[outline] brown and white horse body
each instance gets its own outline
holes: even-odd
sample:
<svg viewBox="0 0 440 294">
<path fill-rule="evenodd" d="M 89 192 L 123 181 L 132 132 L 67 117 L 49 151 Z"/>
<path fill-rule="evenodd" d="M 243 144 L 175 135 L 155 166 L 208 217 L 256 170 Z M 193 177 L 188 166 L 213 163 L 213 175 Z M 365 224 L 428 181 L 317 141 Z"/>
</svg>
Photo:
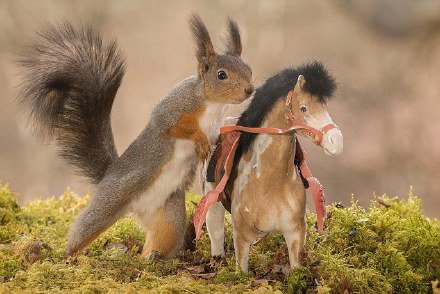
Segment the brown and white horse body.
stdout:
<svg viewBox="0 0 440 294">
<path fill-rule="evenodd" d="M 300 254 L 303 249 L 306 233 L 305 213 L 306 209 L 306 195 L 304 185 L 298 170 L 294 163 L 297 134 L 307 136 L 305 132 L 299 131 L 280 135 L 264 134 L 259 134 L 248 150 L 242 156 L 239 161 L 231 195 L 231 211 L 235 252 L 238 265 L 244 271 L 248 271 L 248 256 L 251 243 L 273 231 L 281 232 L 287 243 L 290 263 L 292 267 L 300 264 Z M 302 121 L 307 125 L 318 130 L 329 124 L 333 123 L 327 111 L 326 103 L 303 90 L 306 82 L 304 77 L 300 75 L 294 89 L 291 110 L 294 116 Z M 216 203 L 209 211 L 207 217 L 207 227 L 211 242 L 211 255 L 224 255 L 224 209 L 221 203 Z M 261 126 L 269 128 L 289 128 L 288 122 L 285 117 L 286 109 L 285 103 L 286 97 L 281 97 L 266 115 Z M 335 128 L 325 133 L 321 145 L 327 155 L 338 155 L 342 150 L 342 135 L 339 129 Z"/>
</svg>

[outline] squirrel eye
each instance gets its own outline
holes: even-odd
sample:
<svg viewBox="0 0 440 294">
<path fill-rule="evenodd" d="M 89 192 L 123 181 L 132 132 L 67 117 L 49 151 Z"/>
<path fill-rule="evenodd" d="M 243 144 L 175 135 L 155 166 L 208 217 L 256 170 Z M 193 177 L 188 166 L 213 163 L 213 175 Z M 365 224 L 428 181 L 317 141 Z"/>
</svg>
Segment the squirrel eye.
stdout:
<svg viewBox="0 0 440 294">
<path fill-rule="evenodd" d="M 227 75 L 225 71 L 221 70 L 217 73 L 219 79 L 222 80 L 227 79 Z"/>
<path fill-rule="evenodd" d="M 307 111 L 307 107 L 305 105 L 301 105 L 300 107 L 300 111 L 304 113 Z"/>
</svg>

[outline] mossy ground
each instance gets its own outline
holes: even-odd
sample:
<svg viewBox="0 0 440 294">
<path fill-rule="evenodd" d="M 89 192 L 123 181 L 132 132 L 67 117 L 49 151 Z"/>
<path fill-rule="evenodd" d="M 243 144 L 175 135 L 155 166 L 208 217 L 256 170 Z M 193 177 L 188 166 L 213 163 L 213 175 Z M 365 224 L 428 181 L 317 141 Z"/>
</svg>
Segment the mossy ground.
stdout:
<svg viewBox="0 0 440 294">
<path fill-rule="evenodd" d="M 312 213 L 307 214 L 308 235 L 303 267 L 297 268 L 289 273 L 287 251 L 284 241 L 279 234 L 273 234 L 252 247 L 250 257 L 250 274 L 236 273 L 230 224 L 227 225 L 227 257 L 222 260 L 209 260 L 209 241 L 206 233 L 197 244 L 197 250 L 168 261 L 149 261 L 138 258 L 145 236 L 131 218 L 121 220 L 92 243 L 87 252 L 74 259 L 64 260 L 62 256 L 70 224 L 80 209 L 84 207 L 90 197 L 76 197 L 69 190 L 58 199 L 35 201 L 23 207 L 19 206 L 15 196 L 6 185 L 0 188 L 0 292 L 32 292 L 131 293 L 144 292 L 197 293 L 216 292 L 241 293 L 247 291 L 265 292 L 320 293 L 427 293 L 439 290 L 430 283 L 440 278 L 440 222 L 422 216 L 420 199 L 412 195 L 411 190 L 407 200 L 385 198 L 390 207 L 379 204 L 375 199 L 367 211 L 353 201 L 350 206 L 329 205 L 325 233 L 319 237 L 312 226 L 316 218 Z M 194 209 L 191 201 L 197 196 L 188 195 L 188 210 Z"/>
</svg>

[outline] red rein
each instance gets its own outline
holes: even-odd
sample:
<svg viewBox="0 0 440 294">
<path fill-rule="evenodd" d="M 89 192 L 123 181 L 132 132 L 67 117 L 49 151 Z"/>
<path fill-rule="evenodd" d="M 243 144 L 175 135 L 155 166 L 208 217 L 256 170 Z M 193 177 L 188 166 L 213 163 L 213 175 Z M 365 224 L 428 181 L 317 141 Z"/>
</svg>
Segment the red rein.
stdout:
<svg viewBox="0 0 440 294">
<path fill-rule="evenodd" d="M 245 132 L 257 134 L 283 134 L 297 130 L 305 130 L 315 144 L 319 145 L 322 143 L 323 137 L 328 131 L 334 128 L 339 128 L 333 124 L 329 124 L 325 126 L 320 130 L 308 126 L 296 118 L 291 111 L 291 102 L 292 90 L 287 97 L 285 106 L 287 111 L 286 118 L 291 127 L 286 129 L 272 128 L 255 128 L 233 125 L 220 128 L 220 133 L 225 135 L 222 145 L 222 150 L 221 155 L 216 164 L 216 173 L 221 174 L 218 172 L 219 168 L 224 168 L 224 173 L 220 180 L 216 178 L 216 188 L 203 196 L 197 207 L 193 220 L 196 233 L 196 240 L 200 238 L 207 213 L 210 207 L 217 202 L 220 201 L 220 197 L 228 181 L 232 167 L 236 150 L 241 132 Z M 299 167 L 302 175 L 307 181 L 311 190 L 317 215 L 317 229 L 319 233 L 323 233 L 324 220 L 326 216 L 325 203 L 325 195 L 321 184 L 311 173 L 305 161 L 306 155 L 304 150 L 297 140 L 297 145 L 302 151 L 304 160 L 300 163 Z"/>
</svg>

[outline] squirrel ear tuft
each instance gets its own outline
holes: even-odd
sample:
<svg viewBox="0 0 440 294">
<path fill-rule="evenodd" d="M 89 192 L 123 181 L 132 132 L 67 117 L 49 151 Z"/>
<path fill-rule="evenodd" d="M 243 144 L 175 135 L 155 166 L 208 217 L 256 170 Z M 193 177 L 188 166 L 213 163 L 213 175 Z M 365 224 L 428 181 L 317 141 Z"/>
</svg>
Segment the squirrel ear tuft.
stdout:
<svg viewBox="0 0 440 294">
<path fill-rule="evenodd" d="M 240 34 L 238 26 L 236 22 L 230 18 L 228 18 L 228 34 L 225 44 L 226 42 L 226 53 L 240 56 L 242 52 L 242 47 Z"/>
<path fill-rule="evenodd" d="M 190 18 L 189 22 L 192 33 L 197 46 L 196 55 L 199 64 L 199 68 L 202 72 L 206 72 L 215 62 L 217 58 L 212 42 L 207 29 L 205 25 L 198 14 L 193 14 Z"/>
</svg>

